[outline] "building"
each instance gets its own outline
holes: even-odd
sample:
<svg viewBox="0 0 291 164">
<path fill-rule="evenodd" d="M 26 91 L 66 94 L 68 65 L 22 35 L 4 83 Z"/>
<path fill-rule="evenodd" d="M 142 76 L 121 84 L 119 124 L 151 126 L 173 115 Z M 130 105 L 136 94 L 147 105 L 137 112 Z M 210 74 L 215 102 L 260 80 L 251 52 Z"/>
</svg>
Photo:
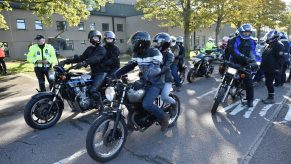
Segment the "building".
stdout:
<svg viewBox="0 0 291 164">
<path fill-rule="evenodd" d="M 38 34 L 44 35 L 47 38 L 48 42 L 52 44 L 61 55 L 65 57 L 72 56 L 76 54 L 81 55 L 86 48 L 90 43 L 88 42 L 87 35 L 89 31 L 95 29 L 104 32 L 109 30 L 116 33 L 117 40 L 116 42 L 122 53 L 127 53 L 129 50 L 127 43 L 127 41 L 133 32 L 140 31 L 148 31 L 152 36 L 159 32 L 166 32 L 172 35 L 179 36 L 183 36 L 183 30 L 178 28 L 166 27 L 158 27 L 159 21 L 149 21 L 142 19 L 142 12 L 136 10 L 134 7 L 136 0 L 115 0 L 115 3 L 106 5 L 105 7 L 101 7 L 100 11 L 92 11 L 88 20 L 82 21 L 80 23 L 77 27 L 69 27 L 62 17 L 58 15 L 54 15 L 53 18 L 54 23 L 49 27 L 43 27 L 42 23 L 29 11 L 19 9 L 15 9 L 12 11 L 4 11 L 0 12 L 4 15 L 10 29 L 6 31 L 0 29 L 0 42 L 4 43 L 7 47 L 7 52 L 9 57 L 14 59 L 25 58 L 24 54 L 28 52 L 28 48 L 34 41 L 34 37 Z M 202 47 L 210 36 L 214 37 L 214 26 L 198 31 L 190 36 L 191 43 L 190 44 L 191 48 L 198 47 Z M 227 36 L 235 31 L 228 26 L 225 26 L 222 30 L 220 37 L 227 35 Z"/>
</svg>

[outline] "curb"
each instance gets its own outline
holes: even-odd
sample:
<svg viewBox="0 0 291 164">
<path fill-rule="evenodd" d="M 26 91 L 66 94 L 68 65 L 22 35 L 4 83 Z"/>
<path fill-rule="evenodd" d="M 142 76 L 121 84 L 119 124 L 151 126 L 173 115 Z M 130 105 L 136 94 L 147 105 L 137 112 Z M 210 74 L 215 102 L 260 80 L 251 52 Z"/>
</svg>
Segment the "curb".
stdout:
<svg viewBox="0 0 291 164">
<path fill-rule="evenodd" d="M 284 97 L 282 102 L 275 110 L 275 111 L 271 117 L 271 118 L 268 122 L 261 130 L 254 141 L 249 148 L 246 154 L 244 155 L 239 163 L 240 164 L 248 164 L 254 155 L 257 149 L 260 145 L 260 144 L 267 132 L 271 127 L 275 118 L 277 118 L 278 115 L 283 108 L 284 104 L 286 103 L 287 99 L 288 98 Z M 289 89 L 288 93 L 285 95 L 289 97 L 291 94 L 291 89 Z"/>
</svg>

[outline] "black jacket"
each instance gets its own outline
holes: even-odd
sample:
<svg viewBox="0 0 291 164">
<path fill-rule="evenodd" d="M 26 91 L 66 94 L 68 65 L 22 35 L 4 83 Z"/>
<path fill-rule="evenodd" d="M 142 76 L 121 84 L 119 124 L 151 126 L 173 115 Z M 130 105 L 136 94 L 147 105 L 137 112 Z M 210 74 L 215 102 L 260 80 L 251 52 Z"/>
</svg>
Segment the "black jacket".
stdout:
<svg viewBox="0 0 291 164">
<path fill-rule="evenodd" d="M 267 46 L 264 51 L 262 55 L 262 58 L 261 67 L 264 71 L 266 73 L 276 73 L 276 71 L 281 70 L 283 62 L 284 62 L 284 45 L 279 41 L 274 43 L 273 43 Z"/>
<path fill-rule="evenodd" d="M 161 73 L 159 74 L 164 74 L 165 76 L 165 80 L 166 84 L 168 82 L 172 82 L 173 78 L 172 79 L 171 66 L 173 64 L 174 58 L 174 54 L 169 51 L 171 50 L 169 50 L 167 51 L 162 52 L 163 58 L 163 63 L 161 67 L 162 69 L 161 68 Z"/>
<path fill-rule="evenodd" d="M 290 59 L 289 53 L 291 50 L 289 42 L 287 39 L 282 39 L 280 40 L 284 46 L 284 60 L 285 62 L 289 62 L 289 57 Z"/>
<path fill-rule="evenodd" d="M 108 67 L 102 67 L 101 64 L 103 61 L 106 55 L 106 50 L 104 47 L 100 46 L 95 47 L 93 46 L 89 46 L 84 52 L 82 55 L 77 58 L 74 58 L 73 63 L 79 62 L 77 63 L 85 61 L 89 66 L 90 64 L 92 74 L 104 72 L 106 72 L 107 68 Z"/>
<path fill-rule="evenodd" d="M 236 36 L 233 46 L 233 51 L 230 58 L 231 58 L 231 61 L 242 66 L 244 66 L 248 65 L 250 61 L 254 61 L 255 63 L 255 57 L 256 53 L 255 48 L 256 48 L 256 44 L 254 40 L 250 38 L 251 39 L 242 39 L 239 35 L 237 38 Z"/>
<path fill-rule="evenodd" d="M 120 52 L 119 48 L 115 45 L 104 45 L 104 47 L 106 50 L 106 55 L 102 63 L 102 67 L 104 67 L 105 71 L 110 72 L 111 72 L 120 68 L 120 60 L 119 58 Z"/>
<path fill-rule="evenodd" d="M 185 48 L 182 44 L 178 44 L 180 50 L 179 53 L 179 59 L 181 59 L 179 60 L 184 59 L 185 55 Z"/>
</svg>

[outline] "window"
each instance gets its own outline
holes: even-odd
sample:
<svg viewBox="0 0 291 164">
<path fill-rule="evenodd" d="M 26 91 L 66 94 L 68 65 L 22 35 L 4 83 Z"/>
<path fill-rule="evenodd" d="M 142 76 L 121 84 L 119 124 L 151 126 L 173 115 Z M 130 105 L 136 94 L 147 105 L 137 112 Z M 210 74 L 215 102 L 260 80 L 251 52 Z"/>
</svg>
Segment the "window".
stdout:
<svg viewBox="0 0 291 164">
<path fill-rule="evenodd" d="M 23 19 L 17 19 L 17 29 L 20 30 L 25 30 L 26 28 L 25 20 Z"/>
<path fill-rule="evenodd" d="M 35 30 L 43 30 L 42 22 L 38 20 L 36 20 L 35 23 Z"/>
<path fill-rule="evenodd" d="M 105 23 L 102 23 L 102 31 L 109 31 L 109 24 Z"/>
<path fill-rule="evenodd" d="M 100 12 L 105 13 L 106 11 L 106 10 L 105 6 L 100 6 Z"/>
<path fill-rule="evenodd" d="M 96 28 L 96 27 L 95 23 L 90 23 L 89 26 L 90 30 L 95 30 Z"/>
<path fill-rule="evenodd" d="M 123 24 L 117 24 L 117 30 L 118 32 L 122 32 L 123 30 Z"/>
<path fill-rule="evenodd" d="M 74 44 L 73 40 L 70 40 L 66 39 L 65 44 L 63 49 L 66 50 L 74 50 Z"/>
<path fill-rule="evenodd" d="M 80 22 L 78 25 L 78 30 L 80 31 L 84 31 L 84 22 Z"/>
<path fill-rule="evenodd" d="M 67 30 L 67 26 L 65 21 L 56 21 L 57 26 L 57 30 L 60 31 Z"/>
<path fill-rule="evenodd" d="M 120 43 L 124 43 L 124 39 L 120 39 Z"/>
</svg>

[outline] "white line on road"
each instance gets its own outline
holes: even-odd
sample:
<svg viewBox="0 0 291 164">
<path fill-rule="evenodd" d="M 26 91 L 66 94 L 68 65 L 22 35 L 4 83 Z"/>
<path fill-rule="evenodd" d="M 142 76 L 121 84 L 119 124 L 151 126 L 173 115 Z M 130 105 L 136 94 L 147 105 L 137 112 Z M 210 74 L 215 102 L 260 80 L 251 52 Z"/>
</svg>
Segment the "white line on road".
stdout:
<svg viewBox="0 0 291 164">
<path fill-rule="evenodd" d="M 291 121 L 291 105 L 289 105 L 289 108 L 287 113 L 284 119 L 286 121 Z"/>
<path fill-rule="evenodd" d="M 242 105 L 244 104 L 240 104 L 230 113 L 228 114 L 233 115 L 235 115 L 241 111 L 245 109 L 246 108 Z"/>
<path fill-rule="evenodd" d="M 198 99 L 202 99 L 201 98 L 206 96 L 212 93 L 217 91 L 219 89 L 215 89 L 213 90 L 208 92 L 201 95 L 202 96 L 197 97 Z"/>
<path fill-rule="evenodd" d="M 70 156 L 59 161 L 53 164 L 65 164 L 72 160 L 77 158 L 81 156 L 87 152 L 85 149 L 83 149 L 79 151 Z"/>
<path fill-rule="evenodd" d="M 225 108 L 222 109 L 222 111 L 226 112 L 228 110 L 236 106 L 241 102 L 239 101 L 236 102 L 230 105 L 225 107 Z"/>
<path fill-rule="evenodd" d="M 267 112 L 273 105 L 274 104 L 270 104 L 266 105 L 264 108 L 263 107 L 259 113 L 260 116 L 263 117 L 265 116 Z"/>
<path fill-rule="evenodd" d="M 255 104 L 253 104 L 254 106 L 250 108 L 247 108 L 249 109 L 245 112 L 244 116 L 245 118 L 249 118 L 254 109 L 260 100 L 261 99 L 255 99 L 253 103 Z"/>
</svg>

